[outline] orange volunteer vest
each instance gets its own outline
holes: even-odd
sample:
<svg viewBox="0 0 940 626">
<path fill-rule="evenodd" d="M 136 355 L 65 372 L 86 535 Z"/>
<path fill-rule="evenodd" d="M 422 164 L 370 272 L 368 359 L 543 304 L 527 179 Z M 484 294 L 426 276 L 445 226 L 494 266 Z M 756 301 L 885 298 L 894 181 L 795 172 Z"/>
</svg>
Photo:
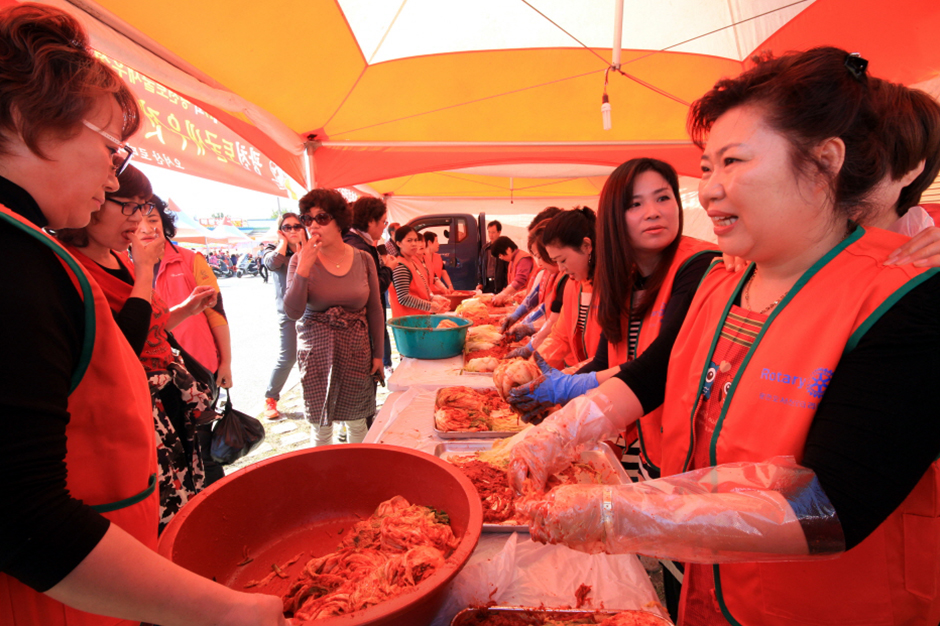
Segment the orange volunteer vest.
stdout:
<svg viewBox="0 0 940 626">
<path fill-rule="evenodd" d="M 419 268 L 419 264 L 415 264 L 408 261 L 403 257 L 399 257 L 399 261 L 407 266 L 413 275 L 409 289 L 409 294 L 422 300 L 429 301 L 431 300 L 430 288 L 431 282 L 429 274 L 425 270 L 423 266 Z M 395 288 L 394 283 L 389 285 L 389 299 L 393 316 L 398 317 L 410 315 L 428 315 L 430 312 L 405 306 L 399 302 Z"/>
<path fill-rule="evenodd" d="M 747 461 L 759 462 L 780 455 L 793 455 L 799 463 L 817 406 L 843 353 L 851 351 L 869 328 L 896 300 L 939 271 L 881 265 L 890 252 L 909 239 L 886 231 L 859 229 L 808 270 L 769 316 L 731 384 L 712 438 L 707 444 L 711 464 Z M 791 626 L 813 624 L 890 625 L 894 624 L 936 626 L 940 614 L 940 462 L 933 464 L 901 506 L 863 542 L 835 559 L 808 562 L 714 565 L 715 595 L 725 617 L 732 625 Z M 751 269 L 740 275 L 718 270 L 707 274 L 697 292 L 671 355 L 663 417 L 663 476 L 686 471 L 692 457 L 692 421 L 721 327 L 733 302 L 749 277 Z"/>
<path fill-rule="evenodd" d="M 426 255 L 426 264 L 428 268 L 431 279 L 430 288 L 432 293 L 437 294 L 443 294 L 444 292 L 435 285 L 434 280 L 443 277 L 443 260 L 440 254 L 436 253 Z"/>
<path fill-rule="evenodd" d="M 578 319 L 580 303 L 582 293 L 591 293 L 592 287 L 589 283 L 585 283 L 569 278 L 565 285 L 562 309 L 548 337 L 538 349 L 539 354 L 554 368 L 559 369 L 576 364 L 594 356 L 601 334 L 601 330 L 596 317 L 596 303 L 592 301 L 584 331 L 578 330 Z"/>
<path fill-rule="evenodd" d="M 672 262 L 652 307 L 647 312 L 642 320 L 635 355 L 627 355 L 629 324 L 629 317 L 625 316 L 622 325 L 622 341 L 617 343 L 608 343 L 608 367 L 624 363 L 640 356 L 659 335 L 665 308 L 670 298 L 676 276 L 690 261 L 705 253 L 717 251 L 716 245 L 690 237 L 682 236 Z M 641 462 L 659 472 L 661 463 L 661 440 L 662 426 L 661 421 L 662 407 L 646 415 L 636 422 L 636 437 L 639 441 Z M 629 443 L 634 439 L 633 430 L 629 429 L 624 435 L 625 441 Z"/>
<path fill-rule="evenodd" d="M 0 218 L 47 245 L 60 259 L 84 300 L 86 320 L 82 357 L 73 379 L 73 389 L 68 402 L 70 420 L 67 426 L 67 488 L 72 496 L 85 502 L 151 549 L 157 549 L 158 510 L 156 445 L 150 394 L 144 370 L 115 322 L 103 292 L 75 258 L 59 242 L 0 204 Z M 96 626 L 129 625 L 138 623 L 95 615 L 73 609 L 26 586 L 10 576 L 0 573 L 0 624 L 39 626 Z"/>
</svg>

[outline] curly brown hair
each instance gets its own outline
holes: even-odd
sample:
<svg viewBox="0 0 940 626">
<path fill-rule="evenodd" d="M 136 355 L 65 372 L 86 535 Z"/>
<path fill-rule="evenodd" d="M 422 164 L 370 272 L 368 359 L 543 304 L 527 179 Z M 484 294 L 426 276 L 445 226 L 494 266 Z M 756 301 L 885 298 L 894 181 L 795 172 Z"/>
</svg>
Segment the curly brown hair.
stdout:
<svg viewBox="0 0 940 626">
<path fill-rule="evenodd" d="M 95 56 L 89 47 L 87 34 L 75 18 L 58 9 L 38 4 L 25 3 L 0 10 L 0 154 L 7 154 L 11 137 L 19 135 L 27 147 L 38 156 L 45 158 L 39 146 L 43 136 L 72 137 L 83 127 L 82 122 L 104 97 L 114 97 L 123 112 L 122 140 L 132 135 L 140 126 L 140 112 L 136 101 L 129 88 L 113 70 Z"/>
</svg>

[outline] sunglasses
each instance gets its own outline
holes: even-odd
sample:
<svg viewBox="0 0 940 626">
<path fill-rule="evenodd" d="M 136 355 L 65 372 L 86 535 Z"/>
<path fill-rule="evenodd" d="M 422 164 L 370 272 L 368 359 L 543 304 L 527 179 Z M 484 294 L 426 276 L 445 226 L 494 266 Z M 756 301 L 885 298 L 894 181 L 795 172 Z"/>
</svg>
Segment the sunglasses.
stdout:
<svg viewBox="0 0 940 626">
<path fill-rule="evenodd" d="M 328 213 L 322 212 L 315 215 L 305 214 L 300 216 L 300 219 L 305 226 L 309 226 L 314 222 L 323 227 L 335 219 Z"/>
<path fill-rule="evenodd" d="M 83 124 L 90 129 L 98 133 L 106 139 L 118 145 L 116 148 L 110 146 L 108 147 L 111 152 L 112 163 L 112 167 L 116 175 L 120 175 L 126 168 L 134 154 L 133 148 L 112 135 L 101 129 L 87 120 L 83 120 Z"/>
<path fill-rule="evenodd" d="M 150 202 L 142 204 L 131 201 L 124 202 L 108 198 L 106 200 L 120 206 L 122 214 L 126 216 L 131 216 L 138 210 L 145 216 L 149 216 L 157 206 L 155 204 Z"/>
<path fill-rule="evenodd" d="M 304 228 L 304 226 L 300 224 L 289 224 L 281 226 L 281 230 L 284 232 L 297 231 L 302 231 Z"/>
</svg>

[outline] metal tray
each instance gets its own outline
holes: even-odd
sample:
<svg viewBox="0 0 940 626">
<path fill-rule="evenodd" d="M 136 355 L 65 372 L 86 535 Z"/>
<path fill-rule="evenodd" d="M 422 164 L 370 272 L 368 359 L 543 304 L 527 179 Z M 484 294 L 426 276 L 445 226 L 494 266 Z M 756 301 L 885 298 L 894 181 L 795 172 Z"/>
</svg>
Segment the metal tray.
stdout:
<svg viewBox="0 0 940 626">
<path fill-rule="evenodd" d="M 601 480 L 603 484 L 629 484 L 631 480 L 624 469 L 611 448 L 602 443 L 581 453 L 580 461 L 589 464 L 601 473 Z M 451 441 L 440 443 L 434 449 L 434 455 L 446 461 L 455 456 L 467 456 L 479 451 L 488 450 L 492 448 L 495 442 L 491 440 L 482 440 L 477 436 L 477 440 Z M 528 533 L 528 526 L 515 524 L 505 524 L 483 523 L 483 532 L 523 532 Z"/>
<path fill-rule="evenodd" d="M 538 618 L 549 619 L 554 618 L 558 619 L 571 620 L 581 616 L 591 619 L 587 624 L 598 623 L 609 617 L 621 613 L 640 614 L 649 619 L 650 623 L 665 626 L 672 626 L 672 622 L 652 612 L 639 610 L 620 611 L 605 609 L 592 610 L 576 609 L 553 609 L 521 607 L 506 607 L 494 606 L 492 607 L 468 608 L 459 612 L 451 622 L 451 626 L 470 626 L 476 624 L 478 619 L 493 616 L 519 614 L 526 614 Z"/>
</svg>

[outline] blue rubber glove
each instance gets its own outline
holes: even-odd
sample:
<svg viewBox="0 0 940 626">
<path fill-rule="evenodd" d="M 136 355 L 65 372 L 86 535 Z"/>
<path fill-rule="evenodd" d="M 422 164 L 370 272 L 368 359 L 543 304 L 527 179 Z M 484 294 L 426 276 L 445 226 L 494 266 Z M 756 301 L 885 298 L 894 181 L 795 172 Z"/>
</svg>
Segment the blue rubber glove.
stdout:
<svg viewBox="0 0 940 626">
<path fill-rule="evenodd" d="M 566 404 L 569 400 L 582 395 L 599 386 L 596 373 L 569 375 L 553 368 L 536 352 L 535 361 L 542 372 L 542 376 L 524 385 L 519 386 L 511 390 L 507 401 L 511 406 L 522 414 L 521 419 L 526 422 L 538 419 L 546 409 L 557 404 Z"/>
<path fill-rule="evenodd" d="M 506 333 L 508 329 L 520 319 L 525 313 L 519 314 L 517 317 L 516 313 L 518 313 L 518 309 L 511 314 L 508 314 L 503 320 L 500 327 L 500 333 Z"/>
<path fill-rule="evenodd" d="M 512 327 L 508 332 L 504 333 L 514 341 L 518 341 L 526 337 L 528 337 L 536 333 L 535 325 L 523 322 L 519 322 Z"/>
<path fill-rule="evenodd" d="M 531 341 L 525 345 L 515 349 L 506 354 L 505 359 L 509 359 L 519 357 L 525 359 L 527 359 L 531 357 L 535 351 Z"/>
</svg>

